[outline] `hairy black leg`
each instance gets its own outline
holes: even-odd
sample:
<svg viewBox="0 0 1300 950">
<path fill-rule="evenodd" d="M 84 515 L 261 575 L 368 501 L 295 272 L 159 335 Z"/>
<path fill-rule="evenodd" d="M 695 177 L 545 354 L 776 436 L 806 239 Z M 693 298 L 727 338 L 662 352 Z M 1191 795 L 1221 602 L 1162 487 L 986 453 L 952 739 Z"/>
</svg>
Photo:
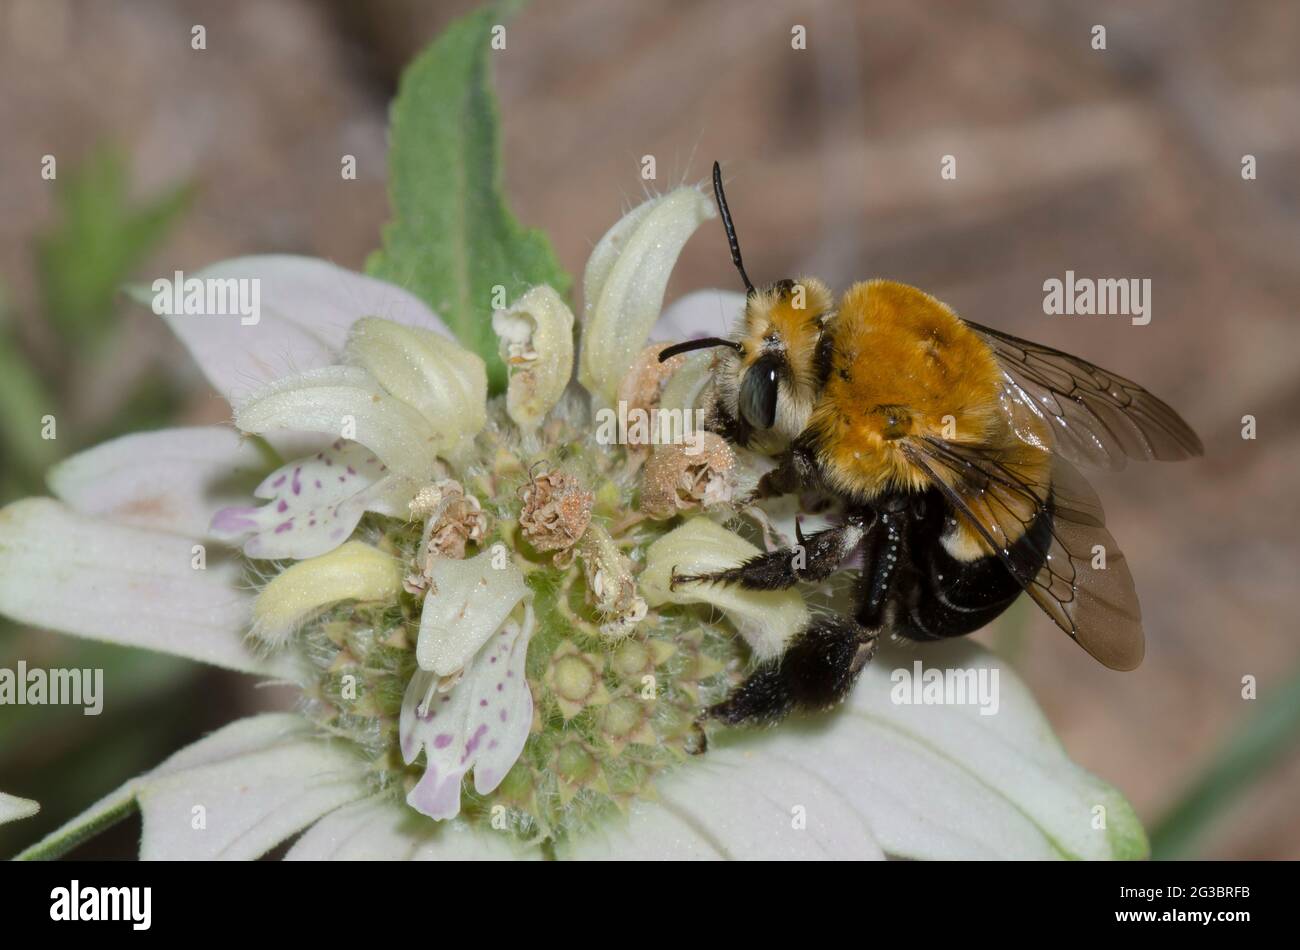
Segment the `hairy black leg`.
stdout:
<svg viewBox="0 0 1300 950">
<path fill-rule="evenodd" d="M 673 588 L 686 583 L 736 583 L 749 590 L 775 590 L 788 588 L 800 581 L 821 581 L 834 573 L 862 539 L 865 531 L 860 521 L 853 520 L 803 537 L 796 524 L 797 545 L 759 554 L 732 568 L 704 574 L 684 575 L 673 573 L 671 584 Z"/>
<path fill-rule="evenodd" d="M 777 466 L 761 476 L 755 489 L 743 500 L 742 504 L 749 504 L 761 500 L 821 487 L 821 481 L 814 455 L 797 442 L 785 453 L 779 457 Z"/>
<path fill-rule="evenodd" d="M 816 620 L 794 638 L 782 656 L 759 667 L 722 702 L 709 708 L 705 716 L 729 725 L 754 724 L 774 724 L 795 709 L 818 710 L 834 706 L 845 698 L 862 669 L 875 653 L 876 635 L 848 618 L 830 615 Z"/>
</svg>

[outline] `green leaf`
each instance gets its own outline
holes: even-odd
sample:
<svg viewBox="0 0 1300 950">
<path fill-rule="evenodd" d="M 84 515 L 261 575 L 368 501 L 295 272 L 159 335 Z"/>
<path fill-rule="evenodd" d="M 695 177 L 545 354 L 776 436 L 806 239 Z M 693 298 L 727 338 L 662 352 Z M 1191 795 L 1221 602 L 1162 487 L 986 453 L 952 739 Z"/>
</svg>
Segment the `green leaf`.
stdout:
<svg viewBox="0 0 1300 950">
<path fill-rule="evenodd" d="M 177 187 L 146 203 L 134 204 L 130 199 L 126 164 L 120 154 L 106 149 L 97 152 L 71 174 L 57 192 L 61 218 L 55 229 L 37 243 L 39 277 L 49 318 L 64 340 L 85 352 L 99 343 L 111 327 L 113 300 L 120 284 L 168 232 L 190 201 L 194 190 L 188 185 Z"/>
<path fill-rule="evenodd" d="M 73 821 L 15 856 L 14 860 L 24 861 L 55 860 L 84 842 L 100 834 L 135 812 L 137 805 L 134 788 L 127 784 L 111 796 L 103 800 Z"/>
<path fill-rule="evenodd" d="M 531 286 L 545 283 L 565 294 L 571 283 L 542 232 L 522 228 L 507 208 L 502 194 L 497 107 L 490 86 L 491 31 L 505 16 L 498 7 L 487 7 L 458 20 L 405 70 L 391 111 L 390 196 L 394 217 L 383 229 L 382 247 L 367 262 L 367 272 L 404 287 L 428 302 L 464 344 L 486 360 L 492 392 L 504 390 L 506 373 L 491 326 L 493 286 L 502 284 L 510 301 Z"/>
<path fill-rule="evenodd" d="M 42 437 L 43 417 L 48 414 L 57 416 L 59 406 L 10 335 L 0 328 L 0 403 L 5 409 L 0 415 L 0 451 L 25 483 L 38 487 L 40 476 L 57 458 L 56 442 Z"/>
</svg>

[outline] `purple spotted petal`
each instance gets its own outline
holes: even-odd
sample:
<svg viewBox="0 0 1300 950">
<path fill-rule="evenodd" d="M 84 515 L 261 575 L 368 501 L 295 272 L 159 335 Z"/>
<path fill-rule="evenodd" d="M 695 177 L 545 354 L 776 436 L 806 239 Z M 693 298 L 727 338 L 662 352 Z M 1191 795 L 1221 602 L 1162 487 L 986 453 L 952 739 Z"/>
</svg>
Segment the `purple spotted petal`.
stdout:
<svg viewBox="0 0 1300 950">
<path fill-rule="evenodd" d="M 408 793 L 407 802 L 418 811 L 438 821 L 454 817 L 459 813 L 461 781 L 471 764 L 462 754 L 471 696 L 464 679 L 448 692 L 438 692 L 432 689 L 438 678 L 435 674 L 417 670 L 407 687 L 399 720 L 400 747 L 405 761 L 410 765 L 418 756 L 421 748 L 426 749 L 426 771 L 420 782 Z"/>
<path fill-rule="evenodd" d="M 525 661 L 530 637 L 522 631 L 515 633 L 507 628 L 496 635 L 485 647 L 483 652 L 489 655 L 488 675 L 476 683 L 474 699 L 471 703 L 469 730 L 470 741 L 476 742 L 474 769 L 475 791 L 485 795 L 496 788 L 521 754 L 532 724 L 533 700 L 525 675 Z"/>
<path fill-rule="evenodd" d="M 410 765 L 424 749 L 427 769 L 420 782 L 408 793 L 407 802 L 418 811 L 438 820 L 455 817 L 459 813 L 461 784 L 465 774 L 473 768 L 475 789 L 481 794 L 494 790 L 521 754 L 532 722 L 532 698 L 524 672 L 524 661 L 535 621 L 531 607 L 527 605 L 523 624 L 508 620 L 481 649 L 459 683 L 445 693 L 431 689 L 439 677 L 426 671 L 417 671 L 406 689 L 400 717 L 399 732 L 402 755 Z"/>
<path fill-rule="evenodd" d="M 408 500 L 414 487 L 393 476 L 374 454 L 358 443 L 339 440 L 313 456 L 291 462 L 270 474 L 253 493 L 269 502 L 259 507 L 245 506 L 220 509 L 213 518 L 211 529 L 216 537 L 234 543 L 241 542 L 248 557 L 266 559 L 314 557 L 334 549 L 349 538 L 366 509 L 402 515 L 403 496 Z"/>
</svg>

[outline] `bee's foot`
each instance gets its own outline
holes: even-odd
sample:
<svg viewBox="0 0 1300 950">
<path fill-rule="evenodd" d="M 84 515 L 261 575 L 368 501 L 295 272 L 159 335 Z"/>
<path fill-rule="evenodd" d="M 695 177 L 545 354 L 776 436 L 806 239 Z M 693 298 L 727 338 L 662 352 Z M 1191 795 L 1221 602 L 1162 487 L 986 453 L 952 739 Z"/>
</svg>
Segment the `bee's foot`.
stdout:
<svg viewBox="0 0 1300 950">
<path fill-rule="evenodd" d="M 685 742 L 685 751 L 691 755 L 701 755 L 708 751 L 708 738 L 704 726 L 704 721 L 708 715 L 707 711 L 693 722 L 692 729 Z"/>
<path fill-rule="evenodd" d="M 670 591 L 676 591 L 679 585 L 685 584 L 700 583 L 712 581 L 716 575 L 706 574 L 680 574 L 674 566 L 670 576 Z"/>
</svg>

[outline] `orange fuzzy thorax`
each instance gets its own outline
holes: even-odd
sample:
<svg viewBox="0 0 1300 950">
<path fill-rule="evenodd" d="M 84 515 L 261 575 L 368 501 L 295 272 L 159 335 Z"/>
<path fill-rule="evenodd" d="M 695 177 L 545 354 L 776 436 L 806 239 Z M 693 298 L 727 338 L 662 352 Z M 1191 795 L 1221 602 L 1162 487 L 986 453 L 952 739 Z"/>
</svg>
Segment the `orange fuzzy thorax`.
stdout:
<svg viewBox="0 0 1300 950">
<path fill-rule="evenodd" d="M 917 289 L 891 281 L 876 280 L 855 284 L 844 294 L 830 330 L 835 338 L 830 373 L 810 423 L 819 445 L 821 462 L 833 485 L 842 492 L 866 500 L 886 490 L 923 490 L 930 478 L 905 457 L 899 440 L 908 436 L 941 438 L 948 442 L 1011 449 L 1018 445 L 1000 402 L 1002 377 L 993 353 L 945 304 Z"/>
</svg>

